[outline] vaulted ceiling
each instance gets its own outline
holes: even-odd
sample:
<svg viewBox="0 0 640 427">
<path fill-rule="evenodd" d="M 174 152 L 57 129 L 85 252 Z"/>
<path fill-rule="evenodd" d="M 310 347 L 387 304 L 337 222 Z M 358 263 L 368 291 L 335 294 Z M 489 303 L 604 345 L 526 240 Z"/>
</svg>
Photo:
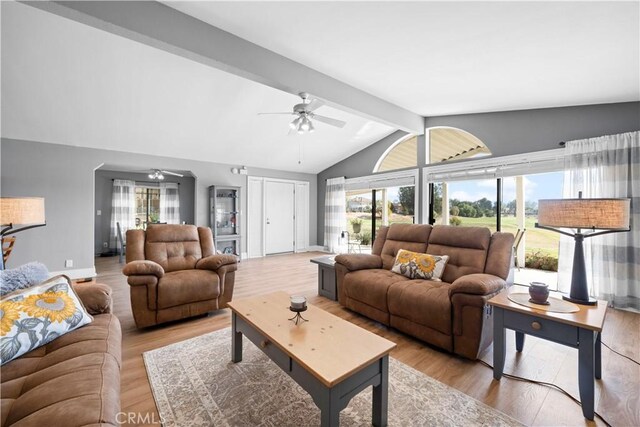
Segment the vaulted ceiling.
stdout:
<svg viewBox="0 0 640 427">
<path fill-rule="evenodd" d="M 213 25 L 423 116 L 430 116 L 632 101 L 640 99 L 640 3 L 616 1 L 522 1 L 302 2 L 219 2 L 181 1 L 164 3 Z"/>
<path fill-rule="evenodd" d="M 203 2 L 163 2 L 171 8 L 152 3 L 105 3 L 106 21 L 78 18 L 82 13 L 49 13 L 58 4 L 2 2 L 2 137 L 14 138 L 311 173 L 316 173 L 399 129 L 419 132 L 421 116 L 631 101 L 640 100 L 640 33 L 639 2 Z M 328 102 L 317 113 L 347 121 L 344 130 L 318 124 L 314 134 L 287 136 L 289 116 L 258 116 L 257 112 L 288 111 L 299 101 L 295 93 L 304 89 Z M 140 19 L 149 7 L 167 19 L 166 25 Z M 58 8 L 100 9 L 100 2 L 66 3 Z M 112 29 L 134 23 L 121 32 Z M 191 37 L 192 45 L 181 43 Z"/>
</svg>

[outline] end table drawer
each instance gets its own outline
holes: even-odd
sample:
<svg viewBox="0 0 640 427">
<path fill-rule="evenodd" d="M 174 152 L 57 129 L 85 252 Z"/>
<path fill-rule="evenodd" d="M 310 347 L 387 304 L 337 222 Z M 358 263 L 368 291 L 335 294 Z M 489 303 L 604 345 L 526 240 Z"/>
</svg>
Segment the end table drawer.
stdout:
<svg viewBox="0 0 640 427">
<path fill-rule="evenodd" d="M 504 327 L 519 331 L 529 335 L 535 336 L 557 342 L 561 344 L 567 345 L 575 347 L 578 345 L 578 328 L 574 326 L 545 319 L 535 316 L 505 310 L 504 315 Z"/>
</svg>

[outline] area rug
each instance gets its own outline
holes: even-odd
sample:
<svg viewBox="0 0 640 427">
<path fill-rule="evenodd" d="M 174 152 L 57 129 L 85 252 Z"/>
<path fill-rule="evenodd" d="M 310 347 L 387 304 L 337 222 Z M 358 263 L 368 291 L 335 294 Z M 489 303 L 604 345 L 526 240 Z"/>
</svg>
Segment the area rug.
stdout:
<svg viewBox="0 0 640 427">
<path fill-rule="evenodd" d="M 164 426 L 316 426 L 320 424 L 320 412 L 309 395 L 254 345 L 244 338 L 243 361 L 235 364 L 230 361 L 231 349 L 231 332 L 229 328 L 147 352 L 143 356 L 154 397 Z M 389 378 L 389 426 L 509 426 L 520 425 L 516 420 L 452 388 L 433 379 L 390 357 Z M 371 386 L 351 400 L 350 404 L 340 414 L 340 426 L 371 426 Z"/>
</svg>

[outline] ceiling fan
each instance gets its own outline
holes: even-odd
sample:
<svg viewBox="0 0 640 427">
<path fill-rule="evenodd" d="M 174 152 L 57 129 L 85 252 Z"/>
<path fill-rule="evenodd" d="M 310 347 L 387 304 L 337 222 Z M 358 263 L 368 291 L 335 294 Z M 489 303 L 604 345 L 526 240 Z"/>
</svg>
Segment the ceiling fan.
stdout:
<svg viewBox="0 0 640 427">
<path fill-rule="evenodd" d="M 184 175 L 182 174 L 166 170 L 155 169 L 151 169 L 151 171 L 148 175 L 149 178 L 152 179 L 160 180 L 164 180 L 165 176 L 163 175 L 170 175 L 179 177 L 183 177 Z"/>
<path fill-rule="evenodd" d="M 272 114 L 281 115 L 292 115 L 296 116 L 289 125 L 290 129 L 289 134 L 296 132 L 300 134 L 307 132 L 314 132 L 315 128 L 312 120 L 328 124 L 335 127 L 341 128 L 345 126 L 346 122 L 313 113 L 316 109 L 324 105 L 323 101 L 317 99 L 309 100 L 309 94 L 305 92 L 301 92 L 299 95 L 303 102 L 295 105 L 292 112 L 259 113 L 259 115 L 268 115 Z"/>
</svg>

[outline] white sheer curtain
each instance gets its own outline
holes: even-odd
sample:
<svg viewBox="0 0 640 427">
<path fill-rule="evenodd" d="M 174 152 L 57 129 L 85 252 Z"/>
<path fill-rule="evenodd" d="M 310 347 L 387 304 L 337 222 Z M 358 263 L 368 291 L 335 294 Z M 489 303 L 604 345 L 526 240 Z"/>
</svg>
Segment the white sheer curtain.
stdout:
<svg viewBox="0 0 640 427">
<path fill-rule="evenodd" d="M 123 239 L 126 243 L 126 231 L 135 227 L 135 181 L 114 179 L 113 184 L 111 219 L 111 236 L 116 242 L 117 234 L 117 223 L 121 224 L 120 225 Z"/>
<path fill-rule="evenodd" d="M 180 212 L 179 189 L 179 185 L 176 183 L 160 183 L 160 196 L 159 205 L 160 211 L 159 218 L 159 222 L 165 222 L 168 224 L 180 224 Z"/>
<path fill-rule="evenodd" d="M 341 232 L 346 228 L 346 204 L 345 181 L 344 177 L 327 179 L 325 198 L 324 238 L 324 244 L 328 251 L 334 253 L 340 253 L 344 251 L 344 245 L 341 238 Z"/>
<path fill-rule="evenodd" d="M 614 307 L 640 309 L 640 131 L 568 142 L 566 146 L 567 154 L 566 158 L 563 194 L 564 198 L 576 198 L 581 190 L 584 198 L 631 198 L 631 231 L 615 233 L 584 239 L 584 245 L 588 287 L 592 296 L 609 301 Z M 561 291 L 569 291 L 574 247 L 573 239 L 562 236 L 561 241 L 559 259 L 559 287 Z"/>
</svg>

